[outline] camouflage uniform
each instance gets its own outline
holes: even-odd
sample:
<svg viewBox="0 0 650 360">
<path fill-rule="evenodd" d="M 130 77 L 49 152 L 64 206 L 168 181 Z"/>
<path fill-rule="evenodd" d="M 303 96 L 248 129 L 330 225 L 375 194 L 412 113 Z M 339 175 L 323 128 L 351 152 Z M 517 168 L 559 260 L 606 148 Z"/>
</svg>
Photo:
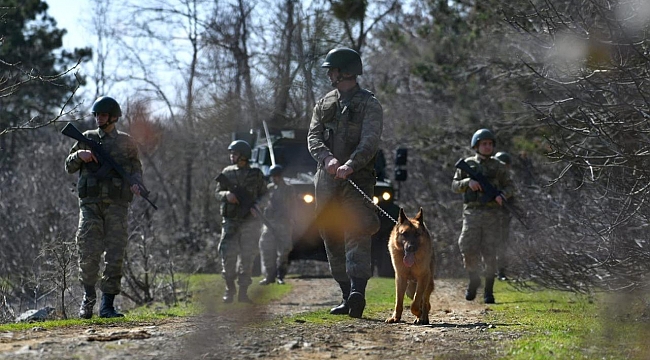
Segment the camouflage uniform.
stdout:
<svg viewBox="0 0 650 360">
<path fill-rule="evenodd" d="M 273 226 L 272 231 L 264 224 L 259 243 L 261 258 L 262 271 L 266 280 L 271 281 L 277 277 L 281 279 L 286 275 L 289 254 L 292 249 L 293 217 L 292 214 L 296 204 L 296 194 L 293 187 L 283 182 L 278 184 L 272 183 L 268 185 L 269 196 L 268 203 L 264 211 L 265 216 Z"/>
<path fill-rule="evenodd" d="M 316 211 L 319 216 L 319 226 L 321 235 L 324 240 L 332 277 L 340 283 L 349 282 L 351 278 L 368 279 L 372 276 L 371 263 L 371 236 L 379 229 L 380 223 L 374 208 L 348 181 L 335 178 L 326 171 L 324 161 L 328 156 L 333 156 L 343 164 L 350 166 L 354 171 L 349 178 L 353 181 L 368 195 L 372 196 L 376 180 L 374 166 L 383 126 L 383 113 L 381 105 L 372 93 L 357 85 L 346 94 L 334 89 L 318 101 L 313 111 L 308 137 L 309 152 L 319 165 L 315 178 Z"/>
<path fill-rule="evenodd" d="M 245 294 L 245 289 L 250 285 L 254 260 L 258 253 L 258 245 L 261 229 L 261 220 L 250 213 L 243 217 L 240 213 L 240 205 L 227 202 L 227 195 L 229 190 L 218 183 L 215 195 L 221 203 L 220 210 L 222 218 L 222 230 L 220 242 L 218 248 L 222 263 L 222 275 L 226 282 L 232 287 L 236 278 L 241 288 L 239 292 Z M 240 168 L 236 165 L 229 165 L 222 172 L 233 184 L 245 190 L 255 199 L 260 199 L 267 191 L 266 182 L 261 170 L 247 166 Z"/>
<path fill-rule="evenodd" d="M 76 237 L 79 254 L 79 279 L 84 287 L 94 287 L 98 280 L 101 256 L 104 252 L 105 268 L 101 279 L 100 290 L 106 294 L 119 294 L 121 290 L 122 266 L 128 238 L 127 229 L 128 207 L 133 197 L 129 184 L 112 168 L 106 175 L 95 162 L 84 163 L 75 153 L 79 150 L 90 150 L 84 143 L 74 143 L 65 162 L 66 172 L 71 173 L 79 171 L 78 188 L 80 207 L 79 225 Z M 138 180 L 142 182 L 142 169 L 136 144 L 128 134 L 114 129 L 109 134 L 100 129 L 85 131 L 85 136 L 100 143 L 102 147 L 124 170 Z"/>
<path fill-rule="evenodd" d="M 486 274 L 494 274 L 496 270 L 496 251 L 501 241 L 501 231 L 499 227 L 502 217 L 502 210 L 498 203 L 494 200 L 482 205 L 479 200 L 483 193 L 472 191 L 469 187 L 470 176 L 461 170 L 457 169 L 452 182 L 452 191 L 463 194 L 463 223 L 462 230 L 459 240 L 459 245 L 463 258 L 465 268 L 469 273 L 478 272 L 482 258 L 486 268 Z M 482 173 L 493 186 L 502 192 L 505 197 L 509 198 L 513 193 L 514 189 L 504 164 L 493 158 L 482 159 L 477 155 L 464 159 L 467 164 L 478 173 Z"/>
</svg>

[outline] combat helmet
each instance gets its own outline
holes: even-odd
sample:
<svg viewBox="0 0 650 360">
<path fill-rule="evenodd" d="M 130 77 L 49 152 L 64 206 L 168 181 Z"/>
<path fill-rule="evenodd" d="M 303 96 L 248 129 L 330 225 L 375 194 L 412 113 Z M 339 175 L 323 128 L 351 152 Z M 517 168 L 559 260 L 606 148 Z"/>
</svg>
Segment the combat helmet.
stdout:
<svg viewBox="0 0 650 360">
<path fill-rule="evenodd" d="M 108 113 L 112 117 L 121 117 L 122 113 L 121 109 L 118 102 L 114 98 L 107 96 L 102 96 L 98 98 L 93 104 L 90 112 L 94 115 L 98 113 Z"/>
<path fill-rule="evenodd" d="M 350 73 L 356 75 L 362 75 L 362 63 L 361 58 L 358 52 L 350 48 L 344 48 L 331 49 L 326 56 L 325 60 L 321 66 L 323 68 L 338 68 L 341 73 Z"/>
<path fill-rule="evenodd" d="M 274 165 L 272 165 L 269 169 L 269 175 L 272 176 L 280 176 L 283 174 L 283 170 L 284 170 L 282 166 L 278 164 Z"/>
<path fill-rule="evenodd" d="M 483 128 L 485 129 L 480 129 L 476 131 L 472 137 L 471 142 L 471 148 L 473 148 L 477 145 L 480 140 L 488 139 L 493 141 L 494 145 L 496 145 L 496 138 L 494 134 L 488 129 Z"/>
<path fill-rule="evenodd" d="M 250 146 L 249 143 L 243 140 L 235 140 L 228 146 L 228 150 L 231 151 L 237 152 L 241 155 L 240 156 L 246 159 L 250 159 L 252 151 Z"/>
<path fill-rule="evenodd" d="M 493 157 L 504 163 L 508 165 L 509 165 L 513 162 L 512 161 L 511 155 L 505 152 L 497 152 Z"/>
</svg>

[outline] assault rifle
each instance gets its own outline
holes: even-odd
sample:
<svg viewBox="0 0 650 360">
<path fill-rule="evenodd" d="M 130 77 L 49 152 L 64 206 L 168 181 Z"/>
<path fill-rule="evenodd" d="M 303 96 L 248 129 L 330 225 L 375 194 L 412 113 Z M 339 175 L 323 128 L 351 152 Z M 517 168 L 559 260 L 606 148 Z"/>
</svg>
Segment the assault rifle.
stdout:
<svg viewBox="0 0 650 360">
<path fill-rule="evenodd" d="M 147 190 L 143 183 L 129 174 L 102 148 L 101 144 L 84 136 L 72 123 L 68 123 L 62 130 L 61 133 L 76 140 L 80 143 L 86 144 L 91 150 L 100 162 L 101 167 L 97 172 L 104 174 L 113 169 L 131 186 L 136 184 L 140 190 L 140 196 L 146 200 L 154 209 L 158 209 L 156 205 L 149 199 L 150 192 Z"/>
<path fill-rule="evenodd" d="M 479 202 L 483 204 L 487 203 L 492 200 L 501 195 L 501 192 L 492 185 L 483 174 L 475 171 L 462 159 L 456 162 L 455 167 L 467 173 L 470 177 L 472 179 L 478 182 L 481 186 L 484 194 L 479 198 Z M 502 205 L 527 229 L 529 229 L 528 225 L 523 220 L 521 216 L 518 212 L 512 205 L 508 203 L 504 196 L 502 199 Z"/>
<path fill-rule="evenodd" d="M 262 220 L 263 224 L 268 227 L 276 238 L 279 239 L 278 234 L 269 220 L 265 217 L 263 213 L 258 207 L 256 201 L 247 190 L 231 182 L 229 178 L 222 173 L 220 173 L 215 179 L 222 187 L 235 194 L 239 203 L 239 217 L 244 218 L 252 211 Z"/>
</svg>

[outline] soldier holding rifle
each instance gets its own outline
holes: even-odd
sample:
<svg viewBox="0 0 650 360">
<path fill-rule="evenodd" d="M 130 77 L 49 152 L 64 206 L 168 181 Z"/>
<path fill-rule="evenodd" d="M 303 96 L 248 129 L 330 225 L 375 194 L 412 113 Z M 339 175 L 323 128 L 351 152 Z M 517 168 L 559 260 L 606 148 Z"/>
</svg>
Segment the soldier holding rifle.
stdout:
<svg viewBox="0 0 650 360">
<path fill-rule="evenodd" d="M 484 303 L 495 303 L 493 290 L 496 268 L 496 251 L 500 241 L 501 230 L 499 226 L 501 218 L 501 206 L 508 206 L 507 199 L 514 193 L 514 188 L 504 164 L 492 157 L 495 149 L 496 141 L 494 134 L 489 129 L 480 129 L 474 133 L 471 142 L 471 148 L 477 153 L 473 156 L 459 161 L 456 165 L 457 169 L 452 182 L 452 190 L 456 193 L 463 194 L 463 224 L 459 242 L 459 246 L 463 257 L 464 265 L 469 277 L 469 282 L 465 295 L 466 300 L 470 301 L 475 299 L 477 290 L 481 284 L 479 272 L 482 260 L 485 267 Z"/>
</svg>

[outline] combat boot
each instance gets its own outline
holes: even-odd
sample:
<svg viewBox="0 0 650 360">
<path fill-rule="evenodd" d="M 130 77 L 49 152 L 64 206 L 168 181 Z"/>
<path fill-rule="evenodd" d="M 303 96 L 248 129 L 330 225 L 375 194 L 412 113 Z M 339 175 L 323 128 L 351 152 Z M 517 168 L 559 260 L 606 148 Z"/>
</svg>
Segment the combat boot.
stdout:
<svg viewBox="0 0 650 360">
<path fill-rule="evenodd" d="M 248 297 L 247 292 L 247 290 L 248 286 L 240 286 L 238 296 L 238 302 L 243 303 L 252 303 L 252 300 Z"/>
<path fill-rule="evenodd" d="M 286 265 L 283 265 L 278 268 L 277 279 L 277 283 L 279 284 L 283 284 L 285 283 L 284 278 L 287 272 Z"/>
<path fill-rule="evenodd" d="M 498 279 L 502 281 L 508 280 L 507 276 L 505 274 L 505 268 L 501 267 L 503 268 L 499 268 L 497 275 Z"/>
<path fill-rule="evenodd" d="M 270 278 L 265 278 L 259 281 L 259 284 L 265 286 L 270 284 L 275 283 L 275 279 L 268 277 Z"/>
<path fill-rule="evenodd" d="M 356 278 L 352 277 L 351 280 L 351 289 L 350 294 L 347 301 L 349 308 L 349 316 L 355 318 L 361 318 L 366 305 L 365 296 L 365 290 L 367 283 L 367 279 Z"/>
<path fill-rule="evenodd" d="M 486 277 L 485 281 L 484 296 L 484 303 L 489 304 L 494 304 L 495 300 L 493 294 L 493 287 L 495 279 L 494 276 L 489 276 L 491 277 Z"/>
<path fill-rule="evenodd" d="M 94 286 L 84 286 L 84 296 L 80 308 L 79 313 L 79 317 L 83 319 L 88 319 L 92 318 L 94 306 L 96 303 L 96 291 Z"/>
<path fill-rule="evenodd" d="M 275 281 L 275 274 L 274 272 L 270 272 L 263 278 L 265 279 L 260 280 L 260 285 L 264 285 L 273 284 Z"/>
<path fill-rule="evenodd" d="M 350 282 L 338 282 L 342 292 L 342 296 L 343 300 L 339 305 L 335 307 L 330 310 L 330 314 L 337 315 L 349 315 L 348 299 L 350 294 L 351 286 Z"/>
<path fill-rule="evenodd" d="M 101 318 L 109 318 L 124 317 L 124 315 L 116 311 L 113 304 L 115 298 L 115 294 L 107 294 L 103 293 L 101 303 L 99 314 Z"/>
<path fill-rule="evenodd" d="M 466 300 L 470 301 L 475 299 L 477 290 L 478 288 L 481 284 L 481 279 L 478 274 L 477 272 L 470 272 L 469 275 L 469 283 L 465 293 L 465 296 Z"/>
<path fill-rule="evenodd" d="M 236 288 L 235 285 L 234 280 L 226 280 L 226 282 L 225 291 L 223 296 L 222 299 L 224 303 L 232 303 L 233 301 L 234 296 L 236 292 Z"/>
</svg>

